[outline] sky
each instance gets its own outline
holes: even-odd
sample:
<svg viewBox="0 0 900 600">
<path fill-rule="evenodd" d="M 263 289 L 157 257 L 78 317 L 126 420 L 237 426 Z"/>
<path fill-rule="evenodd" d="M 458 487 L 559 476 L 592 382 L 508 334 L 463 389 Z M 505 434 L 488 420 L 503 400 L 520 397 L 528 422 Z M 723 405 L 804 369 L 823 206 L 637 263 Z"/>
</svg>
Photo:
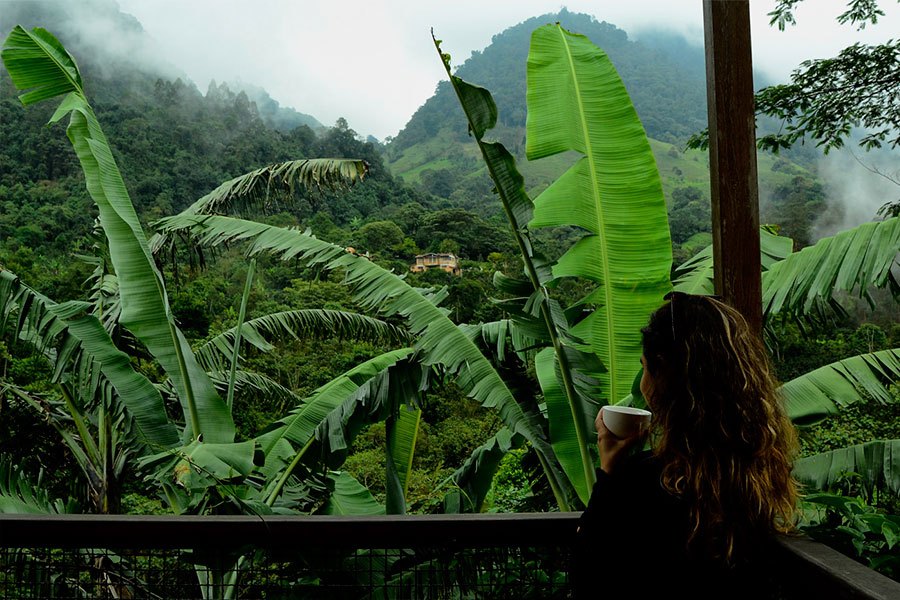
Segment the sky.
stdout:
<svg viewBox="0 0 900 600">
<path fill-rule="evenodd" d="M 330 1 L 290 0 L 117 0 L 122 10 L 136 17 L 160 48 L 161 58 L 180 68 L 204 92 L 210 81 L 240 81 L 264 87 L 278 103 L 312 115 L 328 126 L 343 116 L 357 132 L 382 139 L 397 135 L 418 107 L 428 99 L 445 74 L 431 42 L 431 27 L 457 66 L 475 51 L 485 49 L 494 34 L 529 18 L 566 8 L 573 12 L 583 12 L 624 29 L 633 40 L 663 27 L 680 33 L 700 47 L 703 39 L 701 0 L 571 0 L 567 2 L 534 0 L 336 0 Z M 836 24 L 835 17 L 843 11 L 846 0 L 804 0 L 795 12 L 798 24 L 782 32 L 767 24 L 776 0 L 752 0 L 751 11 L 754 62 L 756 69 L 772 81 L 784 81 L 803 59 L 832 56 L 855 40 L 874 44 L 896 36 L 900 30 L 900 3 L 881 0 L 886 16 L 859 32 L 854 26 Z"/>
</svg>

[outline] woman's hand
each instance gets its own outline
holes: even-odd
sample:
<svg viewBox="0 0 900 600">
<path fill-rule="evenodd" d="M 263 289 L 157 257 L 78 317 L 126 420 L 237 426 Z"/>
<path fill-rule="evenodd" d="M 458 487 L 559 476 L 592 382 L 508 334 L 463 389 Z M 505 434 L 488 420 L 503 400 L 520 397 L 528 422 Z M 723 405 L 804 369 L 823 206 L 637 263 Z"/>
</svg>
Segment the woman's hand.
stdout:
<svg viewBox="0 0 900 600">
<path fill-rule="evenodd" d="M 597 431 L 597 442 L 600 458 L 600 468 L 608 474 L 611 474 L 623 457 L 625 457 L 630 449 L 644 439 L 647 431 L 642 431 L 636 435 L 626 438 L 621 438 L 615 435 L 607 429 L 602 419 L 602 409 L 598 414 L 595 420 L 595 427 Z"/>
</svg>

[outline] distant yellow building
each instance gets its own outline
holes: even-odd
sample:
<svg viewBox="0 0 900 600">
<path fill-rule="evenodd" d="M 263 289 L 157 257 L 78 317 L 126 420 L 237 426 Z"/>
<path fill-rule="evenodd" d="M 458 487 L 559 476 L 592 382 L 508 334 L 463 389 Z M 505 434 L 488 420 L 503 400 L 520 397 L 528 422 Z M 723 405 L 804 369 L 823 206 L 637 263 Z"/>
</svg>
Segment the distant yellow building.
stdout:
<svg viewBox="0 0 900 600">
<path fill-rule="evenodd" d="M 437 268 L 457 276 L 461 276 L 461 269 L 458 256 L 448 253 L 429 253 L 415 256 L 415 264 L 410 265 L 410 271 L 415 272 L 423 272 L 432 268 Z"/>
</svg>

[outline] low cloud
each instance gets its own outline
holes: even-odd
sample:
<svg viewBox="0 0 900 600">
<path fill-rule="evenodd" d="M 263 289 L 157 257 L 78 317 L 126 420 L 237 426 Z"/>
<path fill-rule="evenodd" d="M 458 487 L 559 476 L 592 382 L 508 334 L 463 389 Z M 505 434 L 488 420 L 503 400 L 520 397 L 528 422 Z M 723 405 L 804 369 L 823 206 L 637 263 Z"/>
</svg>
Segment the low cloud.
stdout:
<svg viewBox="0 0 900 600">
<path fill-rule="evenodd" d="M 858 147 L 852 146 L 825 155 L 818 162 L 818 173 L 825 186 L 827 209 L 814 225 L 812 235 L 816 240 L 876 219 L 877 210 L 886 203 L 900 200 L 900 166 L 897 161 L 896 154 L 884 149 L 876 151 L 866 152 Z"/>
</svg>

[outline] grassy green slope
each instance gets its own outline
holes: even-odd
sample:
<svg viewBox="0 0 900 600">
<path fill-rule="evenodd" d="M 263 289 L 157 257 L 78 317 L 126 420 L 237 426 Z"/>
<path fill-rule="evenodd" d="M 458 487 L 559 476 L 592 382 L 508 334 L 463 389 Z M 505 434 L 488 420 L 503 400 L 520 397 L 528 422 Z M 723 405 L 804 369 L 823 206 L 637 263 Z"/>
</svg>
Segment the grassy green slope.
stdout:
<svg viewBox="0 0 900 600">
<path fill-rule="evenodd" d="M 458 69 L 457 74 L 473 83 L 487 87 L 495 97 L 499 111 L 499 122 L 489 135 L 505 144 L 516 157 L 530 193 L 539 193 L 571 164 L 575 156 L 561 155 L 530 163 L 524 159 L 525 63 L 531 30 L 543 23 L 557 21 L 574 31 L 585 34 L 608 53 L 619 71 L 650 137 L 666 196 L 671 201 L 673 191 L 682 187 L 697 187 L 708 197 L 709 184 L 708 157 L 705 152 L 684 150 L 684 139 L 705 125 L 705 87 L 702 50 L 688 47 L 676 57 L 628 39 L 627 34 L 607 23 L 599 22 L 587 16 L 563 11 L 557 14 L 533 18 L 494 36 L 492 44 L 482 52 L 477 52 Z M 487 176 L 476 146 L 466 133 L 466 126 L 452 90 L 444 83 L 416 113 L 404 129 L 387 148 L 385 160 L 392 173 L 411 184 L 427 186 L 428 171 L 449 173 L 457 189 L 468 188 L 456 193 L 456 200 L 464 198 L 472 202 L 480 193 L 489 192 L 489 187 L 476 181 Z M 783 158 L 760 153 L 758 164 L 761 197 L 768 197 L 775 188 L 788 183 L 798 175 L 814 178 L 806 169 Z"/>
</svg>

